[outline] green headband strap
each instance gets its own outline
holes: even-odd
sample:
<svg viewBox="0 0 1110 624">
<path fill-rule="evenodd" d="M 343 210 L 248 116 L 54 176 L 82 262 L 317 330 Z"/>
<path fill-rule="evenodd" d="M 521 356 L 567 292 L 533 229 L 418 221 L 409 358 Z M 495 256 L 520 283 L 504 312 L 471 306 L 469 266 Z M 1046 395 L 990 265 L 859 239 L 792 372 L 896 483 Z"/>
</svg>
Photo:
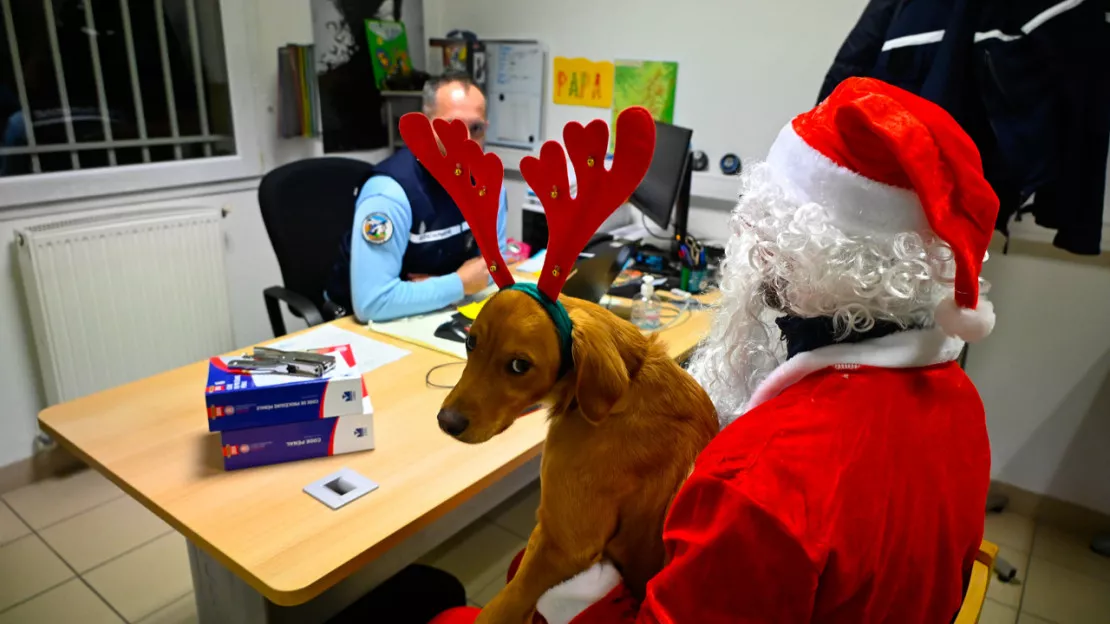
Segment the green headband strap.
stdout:
<svg viewBox="0 0 1110 624">
<path fill-rule="evenodd" d="M 515 283 L 505 290 L 514 290 L 525 293 L 538 302 L 548 314 L 554 323 L 561 349 L 561 360 L 559 372 L 560 379 L 570 369 L 572 362 L 572 331 L 573 325 L 566 309 L 559 301 L 553 300 L 539 290 L 536 284 L 530 283 Z"/>
</svg>

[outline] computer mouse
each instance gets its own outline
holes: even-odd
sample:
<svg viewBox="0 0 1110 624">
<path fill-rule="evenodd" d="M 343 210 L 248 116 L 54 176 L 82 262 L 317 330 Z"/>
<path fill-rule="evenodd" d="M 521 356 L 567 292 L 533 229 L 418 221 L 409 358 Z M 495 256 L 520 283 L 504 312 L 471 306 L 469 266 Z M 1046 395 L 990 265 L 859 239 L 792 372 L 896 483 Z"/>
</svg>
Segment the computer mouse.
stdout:
<svg viewBox="0 0 1110 624">
<path fill-rule="evenodd" d="M 454 319 L 452 319 L 440 325 L 434 332 L 435 337 L 445 340 L 462 343 L 466 342 L 467 334 Z"/>
</svg>

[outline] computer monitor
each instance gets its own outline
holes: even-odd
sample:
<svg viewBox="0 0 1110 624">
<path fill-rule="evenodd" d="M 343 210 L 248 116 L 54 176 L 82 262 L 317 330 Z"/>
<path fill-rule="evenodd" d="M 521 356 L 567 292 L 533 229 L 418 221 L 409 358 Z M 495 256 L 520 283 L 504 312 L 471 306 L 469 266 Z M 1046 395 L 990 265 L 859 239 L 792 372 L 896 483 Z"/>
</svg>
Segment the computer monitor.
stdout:
<svg viewBox="0 0 1110 624">
<path fill-rule="evenodd" d="M 679 203 L 679 209 L 675 219 L 676 233 L 685 236 L 689 200 L 690 152 L 692 130 L 656 120 L 656 142 L 652 162 L 644 179 L 631 196 L 630 202 L 661 228 L 667 229 L 671 224 L 671 215 L 674 207 Z"/>
</svg>

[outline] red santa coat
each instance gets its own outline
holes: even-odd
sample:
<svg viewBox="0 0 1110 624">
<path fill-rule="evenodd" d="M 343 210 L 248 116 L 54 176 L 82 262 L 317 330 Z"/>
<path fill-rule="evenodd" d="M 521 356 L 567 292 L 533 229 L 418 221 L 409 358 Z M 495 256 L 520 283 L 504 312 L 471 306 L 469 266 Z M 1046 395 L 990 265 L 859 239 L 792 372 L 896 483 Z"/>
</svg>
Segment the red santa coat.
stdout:
<svg viewBox="0 0 1110 624">
<path fill-rule="evenodd" d="M 746 413 L 724 429 L 697 459 L 694 471 L 675 498 L 663 531 L 669 562 L 649 584 L 643 604 L 636 604 L 621 586 L 598 588 L 600 600 L 572 619 L 573 624 L 610 624 L 621 622 L 700 624 L 761 622 L 894 623 L 950 623 L 958 612 L 982 535 L 990 456 L 982 402 L 972 383 L 954 361 L 963 344 L 930 330 L 904 332 L 854 345 L 834 345 L 798 355 L 776 370 L 757 390 Z M 557 605 L 560 587 L 544 599 Z M 582 586 L 570 590 L 581 603 Z"/>
</svg>

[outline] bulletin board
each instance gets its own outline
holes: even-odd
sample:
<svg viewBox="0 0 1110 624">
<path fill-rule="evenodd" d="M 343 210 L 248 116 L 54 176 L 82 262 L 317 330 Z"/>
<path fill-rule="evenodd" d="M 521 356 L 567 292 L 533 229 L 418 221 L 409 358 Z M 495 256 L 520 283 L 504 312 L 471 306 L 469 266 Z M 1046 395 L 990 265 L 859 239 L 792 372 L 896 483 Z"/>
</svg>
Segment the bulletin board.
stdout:
<svg viewBox="0 0 1110 624">
<path fill-rule="evenodd" d="M 489 128 L 487 132 L 486 142 L 491 145 L 531 150 L 537 149 L 543 142 L 543 118 L 547 57 L 545 48 L 538 41 L 483 40 L 487 48 L 487 63 L 488 67 L 487 98 Z"/>
</svg>

